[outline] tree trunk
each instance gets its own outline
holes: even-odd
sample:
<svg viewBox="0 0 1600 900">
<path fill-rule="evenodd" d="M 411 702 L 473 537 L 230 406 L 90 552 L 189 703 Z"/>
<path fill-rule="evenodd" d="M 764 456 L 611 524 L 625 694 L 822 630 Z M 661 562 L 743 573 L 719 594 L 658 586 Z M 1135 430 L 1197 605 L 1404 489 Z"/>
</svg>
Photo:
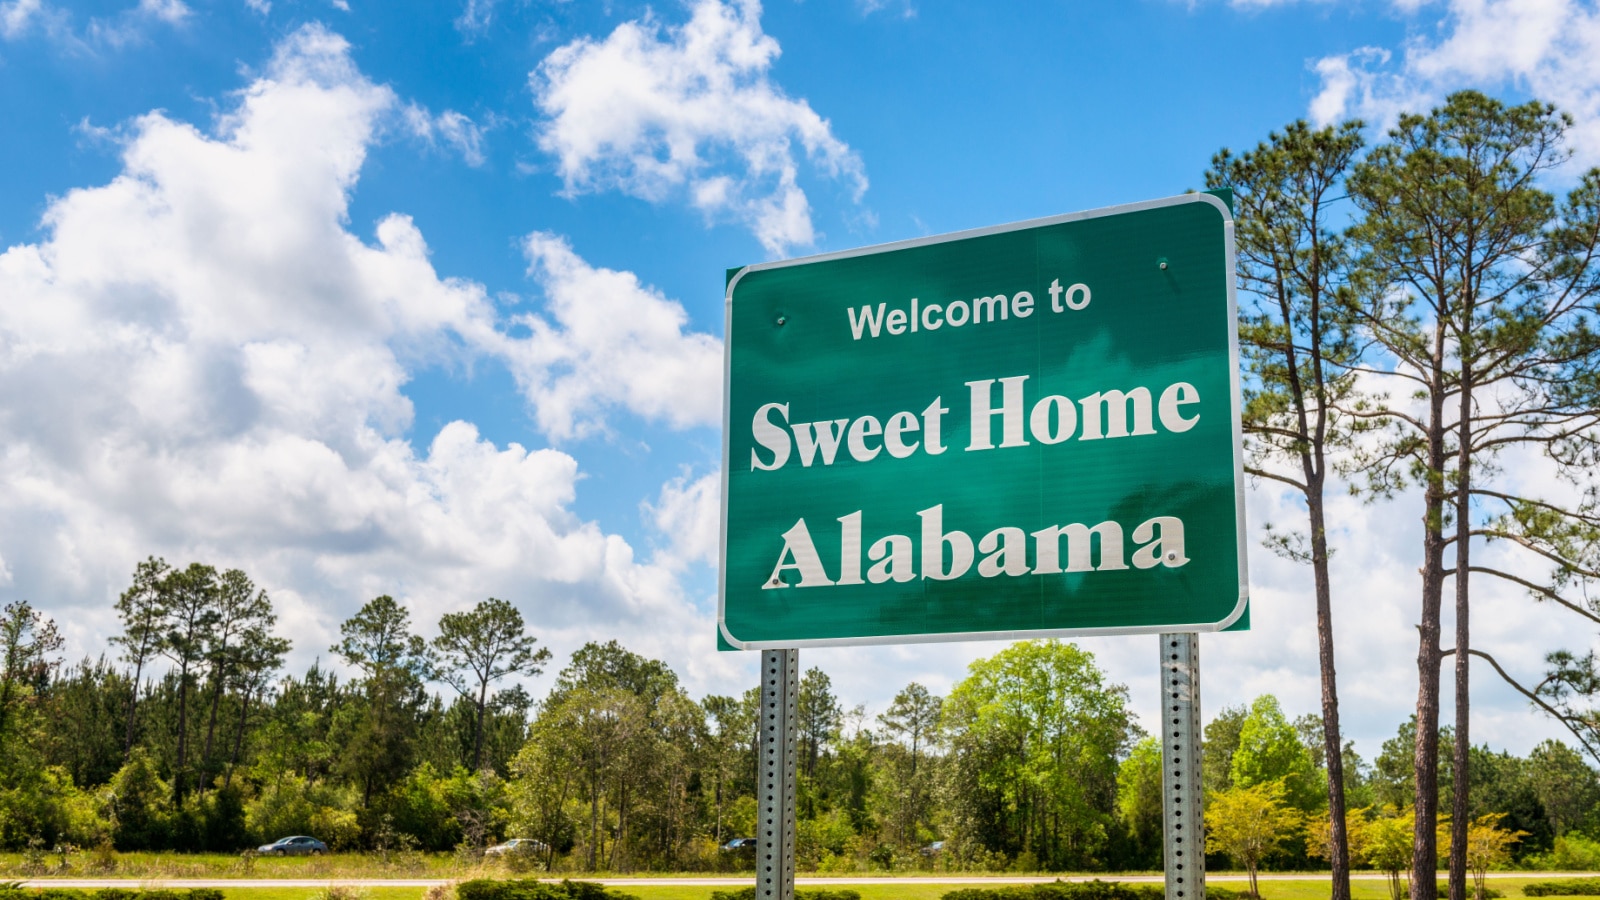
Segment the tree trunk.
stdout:
<svg viewBox="0 0 1600 900">
<path fill-rule="evenodd" d="M 1351 896 L 1344 778 L 1331 611 L 1331 588 L 1324 516 L 1323 481 L 1319 470 L 1315 479 L 1308 482 L 1307 502 L 1310 521 L 1317 615 L 1317 625 L 1321 679 L 1321 708 L 1324 730 L 1324 749 L 1327 767 L 1330 828 L 1331 900 L 1350 900 Z"/>
<path fill-rule="evenodd" d="M 1413 762 L 1416 794 L 1410 891 L 1412 900 L 1437 900 L 1437 862 L 1436 831 L 1438 795 L 1437 764 L 1441 649 L 1439 645 L 1443 567 L 1442 515 L 1445 503 L 1443 476 L 1445 459 L 1443 413 L 1443 383 L 1444 337 L 1442 324 L 1436 326 L 1430 387 L 1424 525 L 1424 553 L 1421 615 L 1419 625 L 1417 720 Z"/>
<path fill-rule="evenodd" d="M 225 776 L 224 788 L 230 786 L 232 774 L 237 766 L 241 755 L 243 735 L 247 724 L 248 709 L 252 693 L 247 689 L 241 696 L 241 709 L 229 766 Z"/>
<path fill-rule="evenodd" d="M 474 749 L 472 770 L 476 772 L 480 769 L 483 740 L 483 731 L 486 708 L 486 701 L 488 681 L 483 679 L 480 684 L 480 693 L 477 700 L 476 719 L 474 738 Z"/>
<path fill-rule="evenodd" d="M 1466 900 L 1466 844 L 1469 821 L 1469 783 L 1468 761 L 1470 749 L 1469 728 L 1470 706 L 1469 678 L 1470 670 L 1469 638 L 1471 437 L 1473 377 L 1470 343 L 1463 342 L 1461 349 L 1462 362 L 1455 507 L 1456 525 L 1455 546 L 1455 731 L 1452 772 L 1453 793 L 1449 877 L 1449 900 Z M 1464 321 L 1472 321 L 1472 303 L 1464 303 Z"/>
<path fill-rule="evenodd" d="M 142 679 L 142 669 L 145 655 L 141 651 L 136 662 L 128 705 L 124 751 L 125 761 L 130 754 L 134 742 L 136 714 L 136 705 Z"/>
<path fill-rule="evenodd" d="M 209 782 L 210 767 L 212 756 L 213 743 L 221 697 L 223 692 L 223 682 L 220 675 L 215 680 L 215 686 L 212 692 L 212 700 L 209 713 L 207 729 L 201 763 L 201 770 L 200 789 L 203 794 Z"/>
<path fill-rule="evenodd" d="M 178 735 L 173 785 L 175 803 L 180 807 L 185 794 L 187 750 L 187 709 L 188 691 L 187 662 L 180 669 Z"/>
</svg>

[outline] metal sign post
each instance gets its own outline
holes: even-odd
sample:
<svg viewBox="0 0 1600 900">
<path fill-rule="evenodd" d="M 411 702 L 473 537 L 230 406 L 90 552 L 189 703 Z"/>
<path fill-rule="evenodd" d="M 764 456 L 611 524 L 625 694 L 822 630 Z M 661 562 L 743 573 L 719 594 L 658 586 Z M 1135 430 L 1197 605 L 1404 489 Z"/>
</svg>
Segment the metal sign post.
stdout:
<svg viewBox="0 0 1600 900">
<path fill-rule="evenodd" d="M 794 900 L 797 742 L 798 651 L 794 649 L 762 650 L 761 708 L 757 853 L 757 900 Z"/>
<path fill-rule="evenodd" d="M 1185 632 L 1160 634 L 1163 716 L 1162 733 L 1165 888 L 1166 900 L 1203 900 L 1205 894 L 1203 804 L 1201 784 L 1201 739 L 1198 634 Z"/>
</svg>

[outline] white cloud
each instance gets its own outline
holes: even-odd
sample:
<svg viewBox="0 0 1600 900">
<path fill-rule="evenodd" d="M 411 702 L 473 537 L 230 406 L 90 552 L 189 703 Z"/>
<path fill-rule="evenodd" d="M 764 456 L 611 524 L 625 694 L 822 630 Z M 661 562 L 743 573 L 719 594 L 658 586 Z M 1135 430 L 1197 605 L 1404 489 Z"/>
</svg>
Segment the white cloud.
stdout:
<svg viewBox="0 0 1600 900">
<path fill-rule="evenodd" d="M 652 526 L 670 541 L 661 558 L 674 567 L 695 563 L 717 565 L 720 553 L 721 477 L 719 472 L 713 472 L 692 480 L 685 474 L 664 485 L 656 502 L 644 504 L 644 510 Z"/>
<path fill-rule="evenodd" d="M 455 27 L 470 39 L 470 38 L 487 30 L 492 21 L 496 0 L 465 0 L 461 13 L 454 21 Z"/>
<path fill-rule="evenodd" d="M 863 15 L 871 15 L 878 12 L 891 11 L 903 18 L 910 19 L 917 15 L 917 11 L 912 0 L 857 0 L 857 6 Z"/>
<path fill-rule="evenodd" d="M 98 651 L 116 624 L 109 604 L 145 555 L 242 567 L 273 593 L 301 664 L 326 651 L 342 619 L 373 594 L 390 593 L 410 603 L 419 626 L 430 628 L 439 613 L 494 595 L 519 603 L 542 639 L 562 653 L 595 635 L 618 636 L 638 651 L 670 658 L 697 684 L 720 682 L 741 661 L 706 653 L 684 657 L 683 646 L 712 647 L 712 620 L 682 590 L 668 565 L 636 559 L 630 544 L 571 511 L 581 474 L 578 460 L 557 450 L 494 445 L 467 422 L 448 423 L 420 452 L 405 438 L 413 410 L 401 388 L 419 366 L 522 351 L 478 283 L 440 277 L 429 262 L 424 237 L 408 216 L 388 214 L 367 241 L 348 230 L 349 201 L 369 150 L 401 101 L 355 69 L 344 40 L 319 26 L 294 31 L 210 133 L 153 112 L 122 127 L 122 171 L 107 184 L 73 190 L 48 204 L 39 243 L 11 246 L 0 258 L 0 498 L 0 589 L 43 606 L 64 626 L 77 651 Z M 556 270 L 632 286 L 623 311 L 657 325 L 682 311 L 622 273 L 599 272 L 547 248 Z M 534 349 L 585 339 L 585 296 L 555 302 L 558 324 Z M 587 383 L 586 360 L 611 361 L 597 352 L 559 356 L 567 381 Z M 636 399 L 614 379 L 597 387 L 611 405 L 631 408 Z M 559 398 L 588 410 L 583 388 L 568 388 Z M 632 346 L 669 357 L 670 346 L 647 341 Z"/>
<path fill-rule="evenodd" d="M 0 38 L 11 39 L 23 33 L 34 19 L 42 13 L 43 7 L 41 0 L 9 0 L 0 4 Z"/>
<path fill-rule="evenodd" d="M 532 333 L 504 350 L 533 407 L 541 429 L 561 439 L 602 431 L 606 411 L 618 407 L 676 427 L 714 425 L 720 420 L 722 345 L 714 336 L 686 331 L 688 317 L 682 306 L 642 283 L 633 273 L 593 267 L 575 254 L 565 238 L 537 231 L 524 242 L 532 276 L 541 284 L 546 300 L 545 315 L 523 314 L 513 319 Z"/>
<path fill-rule="evenodd" d="M 475 167 L 482 166 L 485 161 L 483 149 L 485 131 L 467 116 L 453 110 L 447 110 L 437 116 L 431 115 L 425 108 L 413 103 L 406 106 L 402 112 L 402 119 L 407 129 L 415 136 L 434 147 L 442 144 L 461 156 L 468 165 Z"/>
<path fill-rule="evenodd" d="M 1585 164 L 1600 162 L 1600 10 L 1583 0 L 1450 0 L 1433 38 L 1420 34 L 1408 40 L 1397 56 L 1382 48 L 1367 47 L 1318 60 L 1314 66 L 1324 85 L 1311 104 L 1311 117 L 1321 125 L 1348 116 L 1361 116 L 1380 128 L 1390 126 L 1401 111 L 1423 112 L 1453 90 L 1474 87 L 1492 92 L 1519 91 L 1556 104 L 1578 120 L 1571 144 Z M 1416 12 L 1425 8 L 1415 3 L 1396 3 L 1403 12 Z"/>
<path fill-rule="evenodd" d="M 779 51 L 777 41 L 762 32 L 757 0 L 698 0 L 686 25 L 665 27 L 650 18 L 624 23 L 603 40 L 580 39 L 556 49 L 531 77 L 540 110 L 547 118 L 539 133 L 540 147 L 554 155 L 568 193 L 613 189 L 657 203 L 680 194 L 711 218 L 736 220 L 749 227 L 767 250 L 774 254 L 815 241 L 810 204 L 799 183 L 798 143 L 811 163 L 827 175 L 850 183 L 857 201 L 868 185 L 859 159 L 804 100 L 790 99 L 768 76 Z"/>
</svg>

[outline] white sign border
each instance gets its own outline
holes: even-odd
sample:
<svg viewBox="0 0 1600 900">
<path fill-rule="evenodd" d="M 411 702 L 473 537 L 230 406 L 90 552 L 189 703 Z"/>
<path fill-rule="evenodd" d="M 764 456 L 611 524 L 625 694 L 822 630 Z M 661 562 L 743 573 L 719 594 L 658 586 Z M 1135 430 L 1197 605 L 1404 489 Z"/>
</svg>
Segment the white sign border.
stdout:
<svg viewBox="0 0 1600 900">
<path fill-rule="evenodd" d="M 803 257 L 744 266 L 726 283 L 725 296 L 722 463 L 719 534 L 717 628 L 722 638 L 737 650 L 886 645 L 967 641 L 1007 641 L 1041 638 L 1223 631 L 1239 620 L 1248 609 L 1249 595 L 1243 467 L 1242 390 L 1238 336 L 1237 265 L 1234 216 L 1225 201 L 1211 193 L 1192 193 L 1169 197 Z M 731 407 L 732 305 L 734 288 L 747 273 L 887 252 L 1090 219 L 1170 207 L 1195 202 L 1208 203 L 1223 215 L 1228 318 L 1235 499 L 1239 585 L 1239 599 L 1230 614 L 1219 622 L 1136 626 L 937 633 L 743 642 L 732 635 L 725 622 L 727 582 L 728 493 L 731 447 Z"/>
</svg>

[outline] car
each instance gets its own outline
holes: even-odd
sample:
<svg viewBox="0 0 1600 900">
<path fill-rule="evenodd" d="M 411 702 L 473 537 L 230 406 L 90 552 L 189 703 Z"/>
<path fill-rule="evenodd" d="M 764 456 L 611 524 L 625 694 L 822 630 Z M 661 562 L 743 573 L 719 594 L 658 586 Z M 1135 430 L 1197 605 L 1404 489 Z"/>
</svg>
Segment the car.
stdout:
<svg viewBox="0 0 1600 900">
<path fill-rule="evenodd" d="M 757 840 L 754 838 L 733 838 L 724 844 L 721 849 L 724 851 L 747 851 L 754 852 L 757 847 Z"/>
<path fill-rule="evenodd" d="M 924 847 L 920 851 L 923 856 L 935 856 L 943 851 L 944 845 L 944 841 L 935 841 Z"/>
<path fill-rule="evenodd" d="M 258 852 L 263 855 L 282 856 L 307 855 L 321 855 L 328 852 L 328 846 L 323 842 L 310 836 L 292 836 L 280 839 L 270 844 L 264 845 L 258 848 Z"/>
<path fill-rule="evenodd" d="M 510 853 L 541 853 L 548 850 L 548 846 L 541 841 L 524 838 L 512 838 L 503 843 L 486 848 L 484 852 L 484 856 L 499 856 Z"/>
</svg>

